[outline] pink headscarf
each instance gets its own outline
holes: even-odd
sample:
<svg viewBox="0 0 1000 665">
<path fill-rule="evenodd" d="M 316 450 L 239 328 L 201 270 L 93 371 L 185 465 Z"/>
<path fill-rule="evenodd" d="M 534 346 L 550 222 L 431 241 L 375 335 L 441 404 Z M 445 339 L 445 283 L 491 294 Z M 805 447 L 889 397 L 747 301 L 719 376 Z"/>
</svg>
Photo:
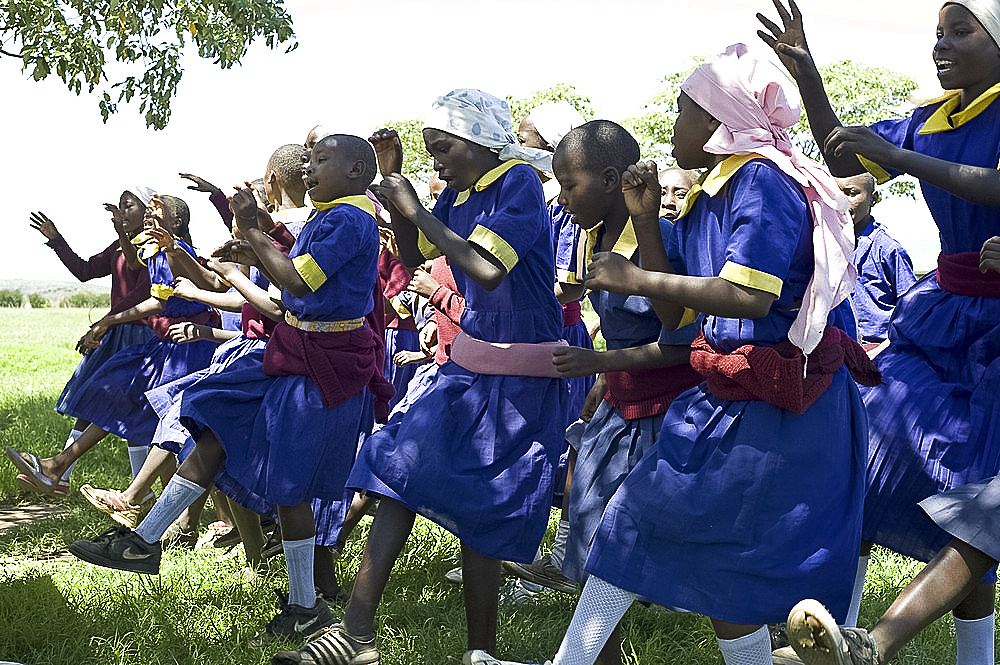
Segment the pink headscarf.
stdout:
<svg viewBox="0 0 1000 665">
<path fill-rule="evenodd" d="M 709 62 L 697 68 L 681 86 L 681 91 L 722 124 L 705 145 L 704 151 L 715 154 L 758 154 L 770 160 L 800 185 L 804 191 L 813 221 L 814 270 L 804 295 L 801 307 L 789 331 L 789 340 L 807 355 L 814 350 L 822 338 L 829 312 L 851 294 L 856 278 L 856 271 L 851 261 L 855 240 L 848 202 L 827 169 L 804 155 L 793 147 L 786 129 L 798 121 L 800 113 L 797 91 L 792 81 L 773 63 L 749 55 L 746 45 L 736 44 Z"/>
</svg>

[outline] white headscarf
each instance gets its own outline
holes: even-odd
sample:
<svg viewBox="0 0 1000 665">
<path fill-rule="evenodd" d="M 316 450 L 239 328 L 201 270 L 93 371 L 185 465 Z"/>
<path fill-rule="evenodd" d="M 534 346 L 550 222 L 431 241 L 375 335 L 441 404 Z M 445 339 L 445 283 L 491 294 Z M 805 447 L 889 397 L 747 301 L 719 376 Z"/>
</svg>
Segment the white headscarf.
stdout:
<svg viewBox="0 0 1000 665">
<path fill-rule="evenodd" d="M 492 149 L 504 161 L 516 159 L 526 161 L 539 171 L 551 172 L 551 152 L 521 147 L 514 133 L 509 104 L 504 100 L 479 90 L 463 88 L 454 90 L 438 98 L 433 105 L 425 123 L 425 127 L 439 130 Z"/>
<path fill-rule="evenodd" d="M 541 138 L 555 149 L 561 140 L 569 131 L 578 126 L 584 124 L 586 120 L 575 107 L 567 102 L 547 102 L 536 107 L 529 112 L 528 116 Z"/>
<path fill-rule="evenodd" d="M 814 270 L 802 299 L 802 305 L 788 333 L 789 340 L 807 355 L 814 350 L 822 338 L 830 311 L 850 295 L 856 280 L 856 271 L 852 261 L 855 239 L 848 202 L 827 169 L 795 149 L 786 130 L 799 119 L 800 108 L 796 86 L 774 63 L 754 57 L 743 44 L 735 44 L 709 62 L 698 67 L 681 85 L 681 91 L 722 124 L 704 146 L 704 151 L 715 154 L 758 154 L 770 160 L 803 188 L 813 223 Z"/>
<path fill-rule="evenodd" d="M 950 0 L 941 7 L 951 4 L 961 5 L 970 11 L 983 26 L 990 35 L 995 43 L 1000 47 L 1000 3 L 996 0 Z"/>
<path fill-rule="evenodd" d="M 139 199 L 144 206 L 147 206 L 153 197 L 157 194 L 156 191 L 151 188 L 139 185 L 127 190 Z"/>
</svg>

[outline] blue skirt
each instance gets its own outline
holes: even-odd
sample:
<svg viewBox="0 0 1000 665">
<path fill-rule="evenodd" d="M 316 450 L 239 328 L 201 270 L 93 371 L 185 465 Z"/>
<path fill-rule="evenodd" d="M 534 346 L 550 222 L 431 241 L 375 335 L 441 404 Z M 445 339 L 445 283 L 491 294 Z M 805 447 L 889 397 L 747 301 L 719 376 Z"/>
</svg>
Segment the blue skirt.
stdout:
<svg viewBox="0 0 1000 665">
<path fill-rule="evenodd" d="M 1000 476 L 996 476 L 988 481 L 962 486 L 920 501 L 920 506 L 935 523 L 949 535 L 971 545 L 996 560 L 1000 560 Z"/>
<path fill-rule="evenodd" d="M 883 375 L 883 385 L 862 391 L 869 415 L 869 444 L 863 538 L 925 562 L 951 539 L 917 505 L 922 499 L 960 486 L 988 479 L 1000 473 L 1000 298 L 959 297 L 941 290 L 933 273 L 911 288 L 896 307 L 889 328 L 890 347 L 875 359 Z"/>
<path fill-rule="evenodd" d="M 570 496 L 569 513 L 570 527 L 563 564 L 563 574 L 583 585 L 586 578 L 585 566 L 592 542 L 607 505 L 628 474 L 655 443 L 663 421 L 663 415 L 631 420 L 624 419 L 619 411 L 603 400 L 584 431 L 580 443 Z"/>
<path fill-rule="evenodd" d="M 566 379 L 567 399 L 566 415 L 567 419 L 566 427 L 578 419 L 587 395 L 592 387 L 596 378 L 592 375 L 582 377 L 577 377 Z M 563 327 L 562 333 L 563 339 L 566 339 L 570 346 L 593 349 L 593 343 L 582 320 L 573 325 Z"/>
<path fill-rule="evenodd" d="M 439 368 L 434 383 L 403 413 L 399 413 L 365 442 L 348 486 L 397 498 L 410 509 L 439 524 L 484 556 L 530 563 L 547 528 L 555 464 L 565 446 L 563 418 L 566 390 L 560 379 L 473 374 L 450 361 Z"/>
<path fill-rule="evenodd" d="M 82 357 L 69 380 L 65 385 L 56 403 L 55 410 L 62 414 L 67 414 L 69 410 L 75 408 L 78 396 L 77 392 L 79 387 L 89 380 L 92 375 L 110 358 L 120 350 L 130 345 L 143 344 L 155 338 L 155 333 L 149 328 L 143 325 L 123 324 L 111 327 L 101 340 L 99 346 Z"/>
<path fill-rule="evenodd" d="M 114 355 L 79 388 L 76 403 L 66 414 L 87 420 L 136 446 L 151 444 L 160 419 L 144 395 L 147 391 L 207 367 L 217 346 L 208 340 L 181 344 L 154 338 L 144 344 L 128 346 Z"/>
<path fill-rule="evenodd" d="M 146 398 L 158 416 L 159 422 L 153 437 L 152 444 L 177 455 L 179 461 L 183 462 L 190 453 L 195 443 L 188 429 L 180 422 L 181 398 L 183 391 L 193 385 L 205 376 L 222 371 L 238 359 L 249 354 L 258 354 L 262 356 L 266 341 L 251 339 L 241 335 L 224 343 L 217 348 L 208 367 L 147 391 Z"/>
<path fill-rule="evenodd" d="M 384 377 L 395 387 L 395 394 L 389 403 L 390 409 L 403 399 L 409 383 L 417 370 L 418 364 L 408 364 L 401 367 L 394 364 L 392 360 L 396 352 L 405 350 L 410 351 L 419 351 L 419 333 L 415 331 L 386 328 L 385 333 L 385 341 L 386 347 L 384 365 Z"/>
<path fill-rule="evenodd" d="M 846 614 L 857 567 L 863 498 L 864 458 L 867 427 L 864 408 L 856 385 L 844 368 L 838 370 L 828 390 L 801 416 L 760 401 L 728 401 L 712 396 L 702 384 L 677 396 L 666 415 L 656 443 L 626 478 L 609 503 L 591 549 L 586 568 L 589 573 L 666 607 L 682 607 L 718 620 L 753 625 L 783 621 L 794 604 L 803 598 L 817 598 L 841 621 Z"/>
<path fill-rule="evenodd" d="M 183 392 L 181 398 L 181 421 L 196 441 L 205 429 L 213 431 L 225 449 L 225 463 L 215 480 L 216 486 L 233 499 L 252 510 L 263 512 L 251 504 L 251 497 L 275 506 L 293 506 L 316 498 L 339 501 L 343 499 L 346 479 L 354 460 L 364 401 L 364 390 L 331 409 L 324 408 L 319 389 L 309 378 L 302 376 L 272 377 L 262 372 L 262 353 L 251 353 L 233 361 L 225 371 L 206 376 Z"/>
</svg>

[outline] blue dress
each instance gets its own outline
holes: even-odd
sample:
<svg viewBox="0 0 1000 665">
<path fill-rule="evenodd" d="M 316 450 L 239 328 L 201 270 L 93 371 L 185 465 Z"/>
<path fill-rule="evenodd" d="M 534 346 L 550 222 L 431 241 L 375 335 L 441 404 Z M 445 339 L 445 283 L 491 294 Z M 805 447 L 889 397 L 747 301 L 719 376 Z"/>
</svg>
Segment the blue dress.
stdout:
<svg viewBox="0 0 1000 665">
<path fill-rule="evenodd" d="M 800 416 L 762 401 L 726 401 L 711 394 L 703 383 L 679 395 L 667 410 L 657 442 L 626 478 L 606 509 L 587 563 L 587 572 L 665 606 L 682 607 L 722 621 L 753 625 L 782 621 L 794 603 L 805 597 L 817 598 L 841 618 L 846 612 L 855 575 L 860 538 L 866 422 L 858 388 L 844 367 L 836 372 L 829 388 Z M 715 276 L 778 295 L 766 317 L 753 320 L 705 316 L 701 329 L 714 350 L 726 353 L 746 344 L 770 347 L 784 340 L 796 312 L 790 307 L 801 298 L 813 269 L 811 222 L 803 193 L 794 182 L 768 160 L 732 156 L 715 168 L 688 198 L 693 204 L 689 213 L 677 220 L 667 250 L 675 271 L 696 276 Z M 831 313 L 830 322 L 853 333 L 852 314 L 847 301 Z"/>
<path fill-rule="evenodd" d="M 602 400 L 590 422 L 585 427 L 580 443 L 570 496 L 569 513 L 570 527 L 562 569 L 564 575 L 582 584 L 587 576 L 584 569 L 592 540 L 599 526 L 606 506 L 627 475 L 653 445 L 660 430 L 663 414 L 628 420 L 607 401 Z M 601 328 L 608 350 L 631 348 L 657 342 L 667 345 L 689 345 L 698 332 L 692 324 L 676 331 L 664 330 L 648 298 L 634 295 L 626 296 L 601 290 L 591 291 L 588 296 L 601 321 Z M 637 248 L 630 222 L 612 250 L 630 259 Z M 665 220 L 660 221 L 665 240 L 673 225 Z"/>
<path fill-rule="evenodd" d="M 910 258 L 900 243 L 890 236 L 883 225 L 873 218 L 858 238 L 851 262 L 857 267 L 858 278 L 851 296 L 858 321 L 859 339 L 864 342 L 877 343 L 887 339 L 890 316 L 900 298 L 916 281 Z"/>
<path fill-rule="evenodd" d="M 236 359 L 224 371 L 206 376 L 181 394 L 181 418 L 196 440 L 204 430 L 212 430 L 226 450 L 225 464 L 214 481 L 218 488 L 242 505 L 257 512 L 267 512 L 272 505 L 293 506 L 314 499 L 344 501 L 344 483 L 354 459 L 364 403 L 363 390 L 332 408 L 325 408 L 319 388 L 308 376 L 270 376 L 263 373 L 262 354 L 252 353 Z M 312 291 L 300 298 L 283 289 L 282 300 L 288 311 L 304 321 L 343 321 L 362 317 L 372 310 L 379 243 L 372 205 L 352 202 L 368 197 L 348 197 L 331 209 L 315 212 L 299 234 L 289 256 Z"/>
<path fill-rule="evenodd" d="M 371 436 L 362 447 L 348 486 L 377 493 L 385 485 L 407 507 L 444 527 L 485 557 L 531 562 L 547 527 L 554 470 L 564 446 L 564 411 L 566 391 L 561 379 L 475 374 L 450 361 L 440 367 L 433 382 L 405 413 L 397 412 L 383 428 Z M 455 281 L 466 302 L 460 325 L 467 334 L 486 341 L 535 343 L 560 339 L 563 315 L 553 292 L 553 257 L 549 220 L 537 174 L 526 164 L 508 162 L 483 176 L 469 194 L 446 189 L 435 206 L 433 214 L 451 229 L 490 252 L 508 267 L 508 277 L 493 291 L 487 291 L 453 266 Z M 421 240 L 425 255 L 433 254 L 433 246 Z"/>
<path fill-rule="evenodd" d="M 206 341 L 178 344 L 168 339 L 155 337 L 144 343 L 127 346 L 116 353 L 78 389 L 74 403 L 65 411 L 69 415 L 87 420 L 137 446 L 151 444 L 159 421 L 158 416 L 145 397 L 146 391 L 207 367 L 216 348 L 214 343 Z M 202 315 L 210 309 L 204 304 L 186 300 L 172 295 L 174 278 L 165 254 L 159 252 L 147 259 L 152 295 L 165 301 L 160 316 L 175 319 Z M 174 241 L 193 257 L 194 250 L 181 240 Z"/>
<path fill-rule="evenodd" d="M 862 391 L 869 414 L 869 445 L 863 537 L 868 540 L 925 562 L 950 540 L 917 506 L 917 502 L 942 491 L 991 478 L 1000 468 L 1000 298 L 960 296 L 945 291 L 931 272 L 903 295 L 892 316 L 888 333 L 890 347 L 875 359 L 883 375 L 883 385 Z M 952 129 L 924 134 L 919 132 L 943 105 L 939 103 L 917 108 L 909 118 L 879 122 L 871 129 L 896 145 L 947 161 L 995 169 L 1000 159 L 1000 103 L 992 101 L 980 112 Z M 922 181 L 921 190 L 937 226 L 943 253 L 978 252 L 987 239 L 1000 233 L 1000 210 L 965 201 Z"/>
</svg>

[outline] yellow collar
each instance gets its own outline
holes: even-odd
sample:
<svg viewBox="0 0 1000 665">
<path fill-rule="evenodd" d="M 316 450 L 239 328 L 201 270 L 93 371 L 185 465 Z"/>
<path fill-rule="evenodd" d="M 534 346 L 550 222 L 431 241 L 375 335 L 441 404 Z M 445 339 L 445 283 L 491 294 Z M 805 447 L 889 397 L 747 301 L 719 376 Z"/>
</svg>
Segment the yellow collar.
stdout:
<svg viewBox="0 0 1000 665">
<path fill-rule="evenodd" d="M 513 167 L 519 164 L 527 164 L 527 162 L 520 160 L 510 160 L 504 162 L 499 166 L 489 171 L 485 174 L 474 184 L 472 188 L 460 192 L 453 203 L 453 207 L 460 205 L 468 200 L 472 190 L 478 191 L 482 191 L 491 185 Z"/>
<path fill-rule="evenodd" d="M 763 157 L 755 153 L 731 155 L 718 164 L 710 171 L 702 176 L 694 186 L 688 191 L 681 209 L 678 215 L 678 219 L 686 215 L 692 207 L 699 194 L 704 192 L 711 197 L 717 195 L 732 176 L 743 166 L 748 162 Z"/>
<path fill-rule="evenodd" d="M 917 134 L 924 135 L 946 131 L 957 128 L 970 121 L 988 107 L 1000 94 L 1000 82 L 985 91 L 965 108 L 953 114 L 960 101 L 960 91 L 952 91 L 935 101 L 944 101 L 925 122 Z"/>
<path fill-rule="evenodd" d="M 329 210 L 339 205 L 344 204 L 350 205 L 359 209 L 369 214 L 373 217 L 377 216 L 374 204 L 366 195 L 352 195 L 339 198 L 329 202 L 324 202 L 312 201 L 313 205 L 317 210 L 324 211 Z"/>
<path fill-rule="evenodd" d="M 584 236 L 584 242 L 578 244 L 578 252 L 582 251 L 582 256 L 578 255 L 577 266 L 577 279 L 582 282 L 584 278 L 584 270 L 591 261 L 598 242 L 599 234 L 604 225 L 602 221 L 590 229 L 580 229 Z M 638 248 L 638 244 L 632 222 L 629 217 L 611 251 L 630 260 Z"/>
</svg>

